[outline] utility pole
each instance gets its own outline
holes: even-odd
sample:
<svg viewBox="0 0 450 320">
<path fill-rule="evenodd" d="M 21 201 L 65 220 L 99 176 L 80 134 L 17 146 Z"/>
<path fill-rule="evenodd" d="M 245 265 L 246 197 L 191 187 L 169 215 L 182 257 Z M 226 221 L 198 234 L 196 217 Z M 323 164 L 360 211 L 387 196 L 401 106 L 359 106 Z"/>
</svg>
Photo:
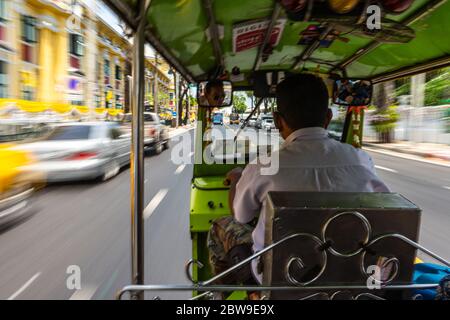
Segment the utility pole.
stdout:
<svg viewBox="0 0 450 320">
<path fill-rule="evenodd" d="M 187 125 L 190 117 L 190 94 L 189 85 L 187 86 L 186 97 L 187 102 L 186 105 L 185 122 L 186 126 Z"/>
<path fill-rule="evenodd" d="M 154 109 L 155 113 L 158 114 L 158 102 L 159 104 L 158 97 L 158 58 L 158 54 L 155 50 L 155 65 L 154 84 L 153 91 Z"/>
<path fill-rule="evenodd" d="M 184 87 L 185 80 L 182 78 L 180 78 L 179 83 L 179 87 L 178 92 L 179 96 L 178 105 L 177 122 L 180 124 L 182 123 L 183 119 L 182 120 L 183 103 L 183 99 L 187 92 L 186 93 L 186 89 L 182 88 Z"/>
<path fill-rule="evenodd" d="M 176 70 L 173 70 L 174 84 L 174 95 L 173 99 L 175 107 L 176 113 L 176 128 L 180 127 L 179 126 L 178 116 L 179 112 L 178 98 L 177 93 L 178 93 L 177 86 L 177 77 Z"/>
<path fill-rule="evenodd" d="M 422 127 L 423 121 L 424 103 L 425 86 L 426 78 L 426 73 L 421 73 L 411 77 L 411 92 L 412 96 L 411 100 L 411 104 L 413 108 L 415 123 L 417 125 L 419 125 L 420 130 L 414 130 L 414 132 L 419 133 L 419 142 L 423 142 L 424 138 Z"/>
</svg>

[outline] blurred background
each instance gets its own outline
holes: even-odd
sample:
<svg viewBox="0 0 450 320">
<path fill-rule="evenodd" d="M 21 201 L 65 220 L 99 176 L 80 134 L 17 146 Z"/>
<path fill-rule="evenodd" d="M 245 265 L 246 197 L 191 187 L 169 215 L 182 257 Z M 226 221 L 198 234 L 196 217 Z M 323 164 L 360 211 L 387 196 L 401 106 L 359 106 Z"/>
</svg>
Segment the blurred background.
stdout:
<svg viewBox="0 0 450 320">
<path fill-rule="evenodd" d="M 129 283 L 130 273 L 129 171 L 130 137 L 130 59 L 132 43 L 123 24 L 101 1 L 87 0 L 0 0 L 0 299 L 92 299 L 111 299 L 117 289 Z M 401 193 L 424 209 L 421 243 L 448 259 L 450 255 L 448 248 L 450 220 L 448 209 L 450 186 L 450 73 L 448 68 L 376 85 L 372 102 L 365 110 L 363 145 L 373 158 L 380 175 L 394 191 Z M 146 239 L 149 253 L 146 283 L 186 283 L 182 266 L 190 258 L 189 217 L 189 187 L 192 174 L 192 164 L 175 165 L 170 160 L 170 152 L 164 152 L 178 135 L 187 134 L 193 139 L 192 125 L 196 119 L 197 105 L 191 89 L 181 76 L 151 48 L 146 47 L 144 144 L 148 156 L 145 161 L 145 202 L 148 221 Z M 224 110 L 219 128 L 235 131 L 254 106 L 254 98 L 250 92 L 235 94 L 233 107 Z M 250 121 L 249 126 L 270 132 L 275 127 L 269 112 L 275 107 L 274 101 L 266 101 Z M 71 265 L 81 266 L 82 274 L 82 290 L 74 291 L 66 286 L 67 268 Z M 329 133 L 339 139 L 347 112 L 346 108 L 333 106 L 334 116 Z M 175 293 L 170 298 L 186 298 L 187 294 Z"/>
</svg>

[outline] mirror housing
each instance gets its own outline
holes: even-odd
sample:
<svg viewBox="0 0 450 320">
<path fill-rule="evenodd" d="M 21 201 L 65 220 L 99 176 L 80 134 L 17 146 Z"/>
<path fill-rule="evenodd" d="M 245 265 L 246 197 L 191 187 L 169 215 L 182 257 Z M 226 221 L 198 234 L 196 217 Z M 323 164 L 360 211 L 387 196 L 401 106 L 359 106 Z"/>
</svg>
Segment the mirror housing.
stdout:
<svg viewBox="0 0 450 320">
<path fill-rule="evenodd" d="M 230 81 L 214 80 L 209 81 L 205 81 L 198 83 L 197 88 L 197 102 L 200 107 L 213 108 L 218 108 L 230 106 L 232 105 L 232 99 L 233 93 L 232 84 Z"/>
<path fill-rule="evenodd" d="M 333 90 L 333 103 L 338 105 L 349 106 L 367 106 L 370 102 L 372 97 L 373 89 L 372 82 L 369 80 L 357 79 L 341 78 L 334 81 Z"/>
</svg>

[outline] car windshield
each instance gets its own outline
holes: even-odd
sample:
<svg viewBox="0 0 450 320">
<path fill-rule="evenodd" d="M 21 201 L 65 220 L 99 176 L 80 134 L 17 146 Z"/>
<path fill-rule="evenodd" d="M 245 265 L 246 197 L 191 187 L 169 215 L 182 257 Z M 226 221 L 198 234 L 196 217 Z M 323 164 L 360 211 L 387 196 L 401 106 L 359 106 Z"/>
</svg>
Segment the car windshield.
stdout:
<svg viewBox="0 0 450 320">
<path fill-rule="evenodd" d="M 77 126 L 60 126 L 55 128 L 52 132 L 47 138 L 46 140 L 80 140 L 89 139 L 91 128 L 90 126 L 83 125 L 79 125 Z"/>
<path fill-rule="evenodd" d="M 151 122 L 155 121 L 154 116 L 151 114 L 144 114 L 144 122 Z"/>
</svg>

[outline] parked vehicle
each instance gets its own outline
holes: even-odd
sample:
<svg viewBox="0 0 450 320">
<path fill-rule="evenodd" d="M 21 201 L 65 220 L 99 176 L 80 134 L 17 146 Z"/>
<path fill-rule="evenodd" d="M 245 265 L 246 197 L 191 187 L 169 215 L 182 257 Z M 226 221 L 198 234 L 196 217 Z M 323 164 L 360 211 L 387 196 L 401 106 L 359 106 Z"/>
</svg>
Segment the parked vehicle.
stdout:
<svg viewBox="0 0 450 320">
<path fill-rule="evenodd" d="M 214 112 L 213 119 L 213 124 L 218 125 L 223 125 L 224 121 L 223 113 L 217 112 L 215 114 Z"/>
<path fill-rule="evenodd" d="M 240 122 L 240 119 L 239 114 L 235 113 L 231 113 L 230 118 L 230 124 L 237 124 L 237 126 Z"/>
<path fill-rule="evenodd" d="M 264 117 L 261 122 L 261 128 L 269 131 L 276 128 L 275 125 L 274 121 L 272 116 L 266 116 L 268 117 Z"/>
<path fill-rule="evenodd" d="M 30 214 L 32 208 L 31 203 L 31 199 L 35 186 L 31 175 L 23 170 L 23 166 L 30 165 L 34 160 L 28 152 L 21 150 L 15 150 L 15 146 L 11 144 L 0 145 L 0 228 L 6 227 Z"/>
<path fill-rule="evenodd" d="M 31 152 L 36 157 L 37 162 L 25 167 L 26 172 L 42 172 L 47 182 L 57 182 L 95 179 L 108 180 L 117 174 L 122 166 L 129 165 L 131 145 L 130 134 L 122 131 L 118 123 L 104 122 L 88 122 L 86 123 L 74 123 L 55 125 L 47 136 L 38 141 L 18 145 L 15 149 Z"/>
<path fill-rule="evenodd" d="M 248 126 L 251 127 L 256 127 L 257 117 L 252 116 L 249 120 L 248 122 Z"/>
<path fill-rule="evenodd" d="M 272 123 L 273 121 L 273 116 L 270 114 L 260 114 L 256 120 L 255 125 L 256 128 L 261 129 L 263 128 L 263 121 L 267 120 L 268 119 L 272 119 Z"/>
<path fill-rule="evenodd" d="M 158 154 L 169 147 L 169 135 L 168 128 L 162 124 L 160 118 L 156 113 L 148 112 L 144 112 L 144 148 L 148 150 L 153 151 Z M 131 113 L 127 113 L 129 114 L 125 114 L 122 124 L 123 130 L 131 134 L 131 123 L 132 117 Z"/>
</svg>

